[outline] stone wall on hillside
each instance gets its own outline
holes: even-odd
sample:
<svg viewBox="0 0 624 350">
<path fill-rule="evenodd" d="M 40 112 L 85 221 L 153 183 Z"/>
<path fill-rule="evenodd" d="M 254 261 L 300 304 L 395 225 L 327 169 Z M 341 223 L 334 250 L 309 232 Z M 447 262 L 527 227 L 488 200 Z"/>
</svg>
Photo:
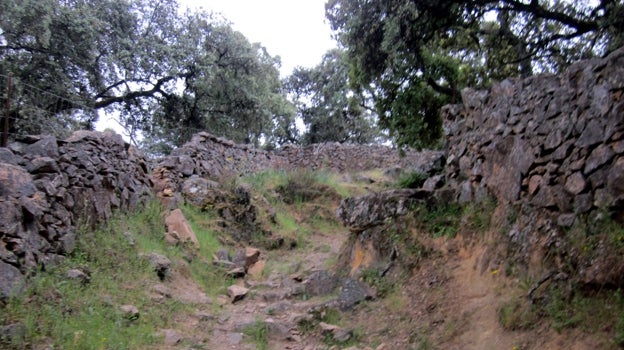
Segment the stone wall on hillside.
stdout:
<svg viewBox="0 0 624 350">
<path fill-rule="evenodd" d="M 205 132 L 201 132 L 192 136 L 192 140 L 181 147 L 176 149 L 168 156 L 159 161 L 152 174 L 152 178 L 154 185 L 154 191 L 164 204 L 169 207 L 175 207 L 181 199 L 180 191 L 184 182 L 188 179 L 198 177 L 216 180 L 222 180 L 228 177 L 249 174 L 263 169 L 286 166 L 285 160 L 279 156 L 252 146 L 236 144 L 229 140 L 217 137 Z"/>
<path fill-rule="evenodd" d="M 151 184 L 146 160 L 116 134 L 85 131 L 78 131 L 65 140 L 58 140 L 51 136 L 35 136 L 25 137 L 0 150 L 0 299 L 7 296 L 12 287 L 22 284 L 23 274 L 35 268 L 43 268 L 73 250 L 77 225 L 92 225 L 108 219 L 114 210 L 130 210 L 145 202 L 151 195 Z"/>
<path fill-rule="evenodd" d="M 520 208 L 524 222 L 516 225 L 508 232 L 510 240 L 516 242 L 527 259 L 532 252 L 530 245 L 538 241 L 553 245 L 553 237 L 562 237 L 563 228 L 572 226 L 580 218 L 602 210 L 608 211 L 621 223 L 624 219 L 624 47 L 603 59 L 595 59 L 576 63 L 559 76 L 540 75 L 525 79 L 509 79 L 496 84 L 488 91 L 463 90 L 463 104 L 447 106 L 442 110 L 447 138 L 447 185 L 456 189 L 459 201 L 464 202 L 484 199 L 489 194 L 495 196 L 499 203 Z"/>
<path fill-rule="evenodd" d="M 407 149 L 401 157 L 397 149 L 381 145 L 364 145 L 329 143 L 301 146 L 288 145 L 276 151 L 265 151 L 249 145 L 240 145 L 204 132 L 194 135 L 190 142 L 175 150 L 171 154 L 160 161 L 153 172 L 154 189 L 158 196 L 168 207 L 175 207 L 182 199 L 180 195 L 184 182 L 196 177 L 220 180 L 233 176 L 244 175 L 267 169 L 324 169 L 343 172 L 368 170 L 379 168 L 400 168 L 410 171 L 428 172 L 432 169 L 441 169 L 443 165 L 443 152 L 437 151 L 418 152 Z"/>
<path fill-rule="evenodd" d="M 410 171 L 425 172 L 431 169 L 431 164 L 440 161 L 443 156 L 443 152 L 428 151 L 420 152 L 409 149 L 404 149 L 401 156 L 396 148 L 383 145 L 370 145 L 348 144 L 333 142 L 302 146 L 287 145 L 275 152 L 283 158 L 289 166 L 294 168 L 327 169 L 339 172 L 359 171 L 382 168 L 399 167 Z M 439 169 L 444 165 L 440 164 Z"/>
</svg>

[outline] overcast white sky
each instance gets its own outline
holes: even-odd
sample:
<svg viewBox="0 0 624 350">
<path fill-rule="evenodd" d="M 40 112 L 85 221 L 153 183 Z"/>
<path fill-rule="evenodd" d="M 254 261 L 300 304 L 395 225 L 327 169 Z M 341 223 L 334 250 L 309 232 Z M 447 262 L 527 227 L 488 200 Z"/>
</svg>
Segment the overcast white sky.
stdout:
<svg viewBox="0 0 624 350">
<path fill-rule="evenodd" d="M 325 0 L 179 0 L 181 5 L 220 13 L 227 19 L 233 23 L 233 28 L 244 34 L 252 42 L 259 42 L 266 47 L 272 56 L 280 56 L 282 63 L 281 73 L 283 77 L 289 75 L 295 66 L 312 67 L 319 63 L 323 54 L 328 50 L 336 46 L 335 42 L 331 39 L 331 33 L 329 25 L 325 20 L 324 11 Z"/>
</svg>

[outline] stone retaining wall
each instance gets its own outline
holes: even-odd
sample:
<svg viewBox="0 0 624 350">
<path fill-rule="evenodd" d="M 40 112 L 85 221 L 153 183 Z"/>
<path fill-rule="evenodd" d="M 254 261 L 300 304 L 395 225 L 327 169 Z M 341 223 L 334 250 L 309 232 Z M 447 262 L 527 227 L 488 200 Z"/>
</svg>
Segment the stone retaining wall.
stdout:
<svg viewBox="0 0 624 350">
<path fill-rule="evenodd" d="M 442 169 L 443 152 L 426 151 L 421 153 L 407 149 L 401 157 L 395 148 L 381 145 L 363 145 L 332 143 L 326 143 L 307 146 L 288 145 L 276 151 L 264 151 L 248 145 L 240 145 L 204 132 L 195 135 L 190 142 L 175 150 L 157 164 L 153 173 L 154 189 L 161 201 L 172 208 L 181 200 L 180 194 L 183 183 L 188 179 L 196 177 L 208 178 L 214 180 L 222 180 L 232 176 L 240 176 L 267 169 L 293 169 L 297 168 L 318 169 L 325 169 L 342 172 L 359 171 L 380 168 L 384 169 L 397 167 L 410 171 L 426 172 L 433 168 Z"/>
<path fill-rule="evenodd" d="M 546 210 L 562 216 L 561 223 L 568 223 L 571 214 L 580 214 L 599 208 L 619 210 L 624 203 L 624 50 L 620 50 L 605 58 L 576 63 L 560 76 L 542 75 L 522 80 L 506 80 L 493 86 L 489 91 L 464 90 L 462 94 L 464 105 L 445 106 L 443 112 L 448 143 L 447 182 L 460 189 L 458 199 L 462 201 L 481 200 L 488 190 L 500 201 L 511 203 L 521 202 L 538 210 Z"/>
<path fill-rule="evenodd" d="M 289 166 L 294 168 L 327 169 L 339 172 L 347 172 L 368 170 L 373 169 L 397 167 L 412 171 L 426 172 L 430 167 L 430 163 L 440 160 L 444 152 L 435 152 L 429 151 L 421 152 L 405 149 L 402 155 L 394 148 L 382 145 L 367 145 L 332 143 L 324 143 L 307 146 L 293 146 L 287 145 L 275 153 L 282 157 Z"/>
<path fill-rule="evenodd" d="M 525 79 L 509 79 L 494 85 L 489 91 L 463 90 L 463 104 L 444 107 L 442 111 L 448 143 L 447 168 L 447 185 L 456 189 L 459 202 L 478 201 L 491 194 L 503 205 L 514 206 L 521 214 L 517 222 L 506 233 L 528 260 L 534 250 L 530 246 L 538 241 L 547 245 L 559 242 L 565 234 L 563 228 L 574 226 L 579 219 L 598 212 L 608 212 L 617 220 L 624 222 L 624 48 L 603 59 L 595 59 L 576 63 L 559 76 L 540 75 Z"/>
<path fill-rule="evenodd" d="M 13 286 L 22 284 L 24 273 L 51 264 L 73 249 L 77 225 L 93 225 L 109 218 L 114 210 L 130 210 L 145 202 L 151 195 L 151 187 L 146 160 L 116 134 L 84 131 L 78 131 L 66 140 L 58 140 L 51 136 L 37 136 L 27 137 L 13 143 L 7 148 L 0 148 L 0 299 L 7 296 Z"/>
</svg>

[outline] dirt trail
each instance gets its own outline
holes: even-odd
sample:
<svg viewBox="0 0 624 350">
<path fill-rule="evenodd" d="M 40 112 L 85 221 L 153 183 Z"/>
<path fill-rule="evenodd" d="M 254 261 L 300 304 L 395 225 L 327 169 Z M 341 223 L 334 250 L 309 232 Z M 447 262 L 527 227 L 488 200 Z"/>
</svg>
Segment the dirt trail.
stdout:
<svg viewBox="0 0 624 350">
<path fill-rule="evenodd" d="M 245 327 L 261 324 L 265 325 L 269 340 L 268 349 L 286 349 L 295 350 L 324 349 L 328 348 L 318 338 L 304 334 L 296 328 L 298 321 L 306 317 L 309 309 L 319 303 L 319 298 L 307 300 L 302 291 L 304 287 L 299 277 L 313 271 L 328 269 L 328 261 L 333 261 L 347 237 L 347 233 L 340 235 L 316 233 L 309 241 L 305 249 L 285 250 L 276 251 L 265 255 L 269 268 L 262 279 L 239 280 L 238 284 L 250 288 L 250 293 L 246 298 L 234 304 L 224 299 L 206 348 L 215 350 L 248 349 L 257 349 L 252 336 L 243 335 Z"/>
<path fill-rule="evenodd" d="M 485 250 L 482 246 L 470 249 L 462 248 L 455 258 L 451 258 L 452 277 L 448 284 L 450 300 L 457 308 L 457 312 L 464 320 L 464 330 L 459 336 L 452 340 L 450 349 L 474 350 L 493 349 L 508 349 L 521 348 L 522 334 L 508 332 L 503 329 L 498 320 L 497 309 L 503 299 L 507 298 L 501 284 L 502 272 L 496 269 L 492 270 L 482 267 Z"/>
<path fill-rule="evenodd" d="M 518 296 L 515 282 L 504 276 L 503 272 L 484 263 L 487 256 L 485 246 L 465 243 L 458 240 L 439 239 L 435 244 L 441 253 L 423 261 L 395 295 L 372 301 L 342 315 L 342 322 L 360 330 L 359 339 L 350 349 L 369 350 L 378 349 L 429 349 L 472 350 L 587 349 L 604 348 L 604 343 L 573 332 L 558 334 L 545 324 L 529 331 L 505 331 L 500 324 L 497 311 L 500 304 Z M 319 329 L 301 331 L 298 326 L 299 320 L 309 317 L 308 309 L 328 299 L 320 297 L 308 298 L 301 293 L 302 283 L 300 277 L 316 270 L 326 269 L 336 258 L 348 234 L 316 234 L 311 237 L 305 249 L 283 250 L 263 253 L 263 258 L 267 258 L 267 270 L 261 279 L 239 279 L 238 283 L 251 289 L 246 298 L 233 304 L 225 297 L 212 303 L 222 303 L 218 308 L 200 310 L 193 316 L 180 321 L 177 331 L 185 338 L 203 344 L 203 349 L 220 350 L 256 350 L 258 341 L 252 335 L 244 335 L 244 327 L 264 324 L 268 343 L 266 349 L 285 350 L 312 350 L 343 349 L 348 346 L 332 347 L 323 342 Z M 188 285 L 194 283 L 191 279 L 175 281 L 176 285 L 185 290 L 184 297 L 191 301 L 204 299 L 200 287 Z M 157 349 L 180 349 L 178 344 Z M 462 248 L 445 249 L 445 245 Z"/>
<path fill-rule="evenodd" d="M 356 342 L 334 347 L 324 342 L 317 319 L 310 323 L 313 328 L 301 329 L 299 321 L 311 319 L 309 310 L 327 301 L 332 296 L 310 297 L 305 294 L 304 280 L 314 271 L 331 269 L 349 235 L 346 231 L 339 233 L 311 233 L 304 248 L 263 251 L 261 256 L 266 262 L 264 274 L 255 279 L 248 276 L 235 282 L 251 290 L 243 300 L 233 303 L 225 295 L 212 301 L 213 305 L 197 311 L 195 315 L 180 320 L 176 331 L 186 339 L 201 345 L 200 349 L 223 350 L 255 350 L 264 338 L 269 340 L 266 349 L 310 350 L 345 349 L 369 350 L 380 349 L 448 349 L 475 350 L 586 349 L 605 348 L 605 343 L 574 331 L 558 334 L 545 322 L 528 331 L 510 331 L 503 329 L 499 321 L 498 308 L 510 299 L 523 297 L 516 281 L 508 278 L 495 264 L 491 264 L 485 243 L 475 239 L 423 238 L 433 251 L 411 271 L 393 269 L 387 277 L 396 285 L 388 295 L 359 305 L 352 310 L 340 314 L 340 322 L 343 327 L 358 330 Z M 192 303 L 201 303 L 206 296 L 190 277 L 186 280 L 183 273 L 181 279 L 171 282 L 177 286 L 176 293 Z M 157 349 L 180 349 L 179 344 Z M 249 326 L 255 331 L 245 332 Z"/>
</svg>

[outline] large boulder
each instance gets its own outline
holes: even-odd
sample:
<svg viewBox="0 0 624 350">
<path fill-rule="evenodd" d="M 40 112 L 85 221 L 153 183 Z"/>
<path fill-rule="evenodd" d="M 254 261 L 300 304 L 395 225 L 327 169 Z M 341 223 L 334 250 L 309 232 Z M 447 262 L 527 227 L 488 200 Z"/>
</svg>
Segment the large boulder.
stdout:
<svg viewBox="0 0 624 350">
<path fill-rule="evenodd" d="M 199 248 L 199 242 L 189 223 L 180 209 L 175 209 L 169 213 L 165 219 L 165 223 L 167 227 L 166 236 L 167 241 L 173 243 L 181 243 L 183 244 L 188 243 L 192 244 L 195 248 Z"/>
<path fill-rule="evenodd" d="M 340 204 L 336 212 L 337 216 L 350 231 L 355 233 L 364 231 L 369 228 L 383 224 L 387 219 L 407 214 L 411 207 L 416 204 L 425 202 L 431 196 L 431 192 L 418 189 L 405 189 L 403 190 L 392 190 L 378 193 L 374 193 L 358 197 L 351 197 L 343 200 Z"/>
</svg>

